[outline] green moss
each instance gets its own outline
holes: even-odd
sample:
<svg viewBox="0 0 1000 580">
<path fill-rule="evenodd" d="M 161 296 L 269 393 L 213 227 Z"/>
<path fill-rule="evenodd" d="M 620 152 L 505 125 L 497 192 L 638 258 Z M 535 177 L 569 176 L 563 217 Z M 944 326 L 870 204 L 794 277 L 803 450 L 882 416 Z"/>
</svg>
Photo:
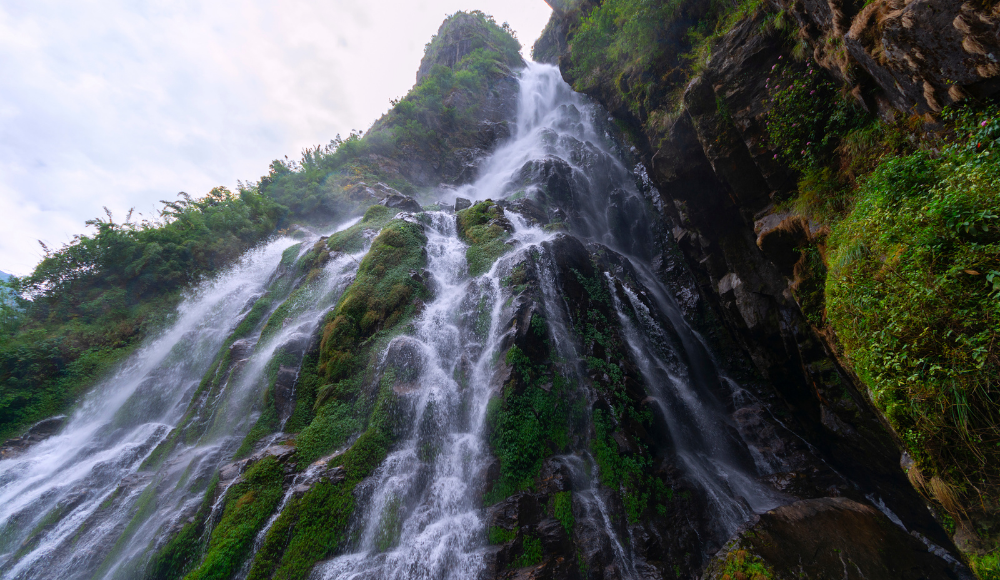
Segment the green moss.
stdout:
<svg viewBox="0 0 1000 580">
<path fill-rule="evenodd" d="M 572 510 L 572 492 L 567 491 L 565 492 L 558 492 L 553 495 L 553 506 L 554 516 L 560 521 L 567 533 L 571 535 L 575 522 Z"/>
<path fill-rule="evenodd" d="M 518 529 L 516 526 L 512 531 L 498 526 L 491 526 L 488 531 L 488 542 L 492 545 L 497 545 L 506 543 L 514 540 L 517 535 Z"/>
<path fill-rule="evenodd" d="M 223 513 L 219 523 L 212 532 L 205 558 L 197 568 L 186 576 L 186 580 L 228 579 L 238 570 L 250 553 L 255 536 L 264 525 L 281 500 L 284 474 L 281 466 L 274 457 L 266 457 L 255 464 L 227 491 Z"/>
<path fill-rule="evenodd" d="M 346 477 L 342 483 L 334 484 L 324 481 L 317 484 L 300 499 L 291 501 L 269 531 L 252 567 L 250 579 L 267 578 L 300 579 L 306 576 L 315 562 L 332 554 L 343 539 L 347 524 L 355 509 L 353 492 L 358 483 L 371 474 L 385 458 L 391 445 L 396 439 L 396 398 L 393 389 L 394 377 L 388 376 L 381 381 L 377 399 L 370 411 L 367 429 L 345 453 L 334 458 L 331 464 L 343 467 Z M 392 542 L 394 535 L 388 534 L 382 537 L 388 547 Z"/>
<path fill-rule="evenodd" d="M 564 451 L 568 443 L 568 406 L 566 400 L 567 385 L 564 378 L 557 374 L 550 376 L 544 365 L 536 365 L 515 345 L 507 351 L 506 361 L 519 376 L 520 382 L 514 381 L 505 386 L 502 398 L 491 401 L 487 411 L 487 417 L 491 448 L 500 462 L 501 476 L 483 500 L 488 504 L 496 503 L 520 490 L 531 488 L 546 456 Z M 544 387 L 549 380 L 552 384 L 547 391 Z"/>
<path fill-rule="evenodd" d="M 469 244 L 466 255 L 470 276 L 477 276 L 488 271 L 496 260 L 511 248 L 505 243 L 509 237 L 509 233 L 498 221 L 505 220 L 503 209 L 490 200 L 486 200 L 460 211 L 456 215 L 456 221 L 459 237 Z"/>
<path fill-rule="evenodd" d="M 365 235 L 365 230 L 378 230 L 385 226 L 399 211 L 380 205 L 373 205 L 368 208 L 360 221 L 352 226 L 330 236 L 327 241 L 327 246 L 333 251 L 352 253 L 362 251 L 367 242 Z"/>
<path fill-rule="evenodd" d="M 426 239 L 420 226 L 400 220 L 394 220 L 384 227 L 361 262 L 354 282 L 344 293 L 334 311 L 327 317 L 320 348 L 320 366 L 329 382 L 334 382 L 349 376 L 359 364 L 355 346 L 363 342 L 380 330 L 395 326 L 408 314 L 414 299 L 426 296 L 425 286 L 411 275 L 411 270 L 419 270 L 426 265 L 425 245 Z"/>
<path fill-rule="evenodd" d="M 347 483 L 333 484 L 325 480 L 316 484 L 300 498 L 292 499 L 272 526 L 255 558 L 248 576 L 248 580 L 263 580 L 267 579 L 298 580 L 305 578 L 317 560 L 330 556 L 341 542 L 350 517 L 354 510 L 353 486 Z"/>
<path fill-rule="evenodd" d="M 524 567 L 536 565 L 541 562 L 543 552 L 542 548 L 541 539 L 526 535 L 522 540 L 522 552 L 515 562 L 515 567 Z"/>
</svg>

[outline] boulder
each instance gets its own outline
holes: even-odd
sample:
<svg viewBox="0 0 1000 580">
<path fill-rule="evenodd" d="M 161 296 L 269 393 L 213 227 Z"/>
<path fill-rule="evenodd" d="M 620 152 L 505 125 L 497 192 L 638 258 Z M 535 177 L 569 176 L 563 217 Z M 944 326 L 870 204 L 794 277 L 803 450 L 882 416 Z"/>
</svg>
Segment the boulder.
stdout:
<svg viewBox="0 0 1000 580">
<path fill-rule="evenodd" d="M 764 568 L 774 580 L 805 578 L 815 580 L 835 580 L 962 579 L 973 578 L 965 567 L 945 553 L 935 554 L 941 549 L 907 532 L 873 507 L 842 497 L 825 497 L 796 502 L 773 510 L 761 515 L 755 525 L 735 537 L 719 552 L 706 569 L 703 580 L 734 580 L 742 576 L 750 580 Z"/>
<path fill-rule="evenodd" d="M 419 203 L 414 199 L 412 197 L 406 196 L 397 192 L 388 196 L 379 203 L 384 206 L 402 211 L 413 213 L 418 213 L 423 211 Z"/>
<path fill-rule="evenodd" d="M 457 212 L 468 208 L 472 206 L 471 200 L 465 198 L 457 197 L 455 201 L 454 210 Z"/>
</svg>

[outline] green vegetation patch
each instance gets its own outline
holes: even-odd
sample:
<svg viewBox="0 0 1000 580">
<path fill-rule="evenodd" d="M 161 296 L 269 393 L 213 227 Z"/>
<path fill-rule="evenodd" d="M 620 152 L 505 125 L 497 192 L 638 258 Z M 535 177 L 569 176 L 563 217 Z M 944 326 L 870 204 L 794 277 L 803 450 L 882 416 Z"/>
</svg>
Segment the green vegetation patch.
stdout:
<svg viewBox="0 0 1000 580">
<path fill-rule="evenodd" d="M 567 533 L 571 535 L 575 522 L 572 510 L 572 492 L 568 491 L 564 492 L 558 492 L 553 495 L 553 512 L 556 519 L 560 521 Z"/>
<path fill-rule="evenodd" d="M 773 580 L 774 576 L 773 570 L 759 557 L 744 549 L 735 549 L 726 554 L 725 560 L 717 574 L 719 580 Z"/>
<path fill-rule="evenodd" d="M 362 219 L 357 223 L 339 232 L 332 234 L 327 241 L 327 246 L 333 251 L 356 253 L 363 250 L 367 242 L 365 232 L 369 230 L 379 230 L 387 224 L 399 211 L 380 205 L 373 205 L 366 210 Z"/>
<path fill-rule="evenodd" d="M 543 551 L 541 540 L 533 536 L 525 535 L 522 539 L 522 550 L 521 554 L 514 563 L 515 567 L 524 567 L 536 565 L 541 562 Z"/>
<path fill-rule="evenodd" d="M 920 151 L 883 161 L 855 192 L 853 210 L 834 227 L 828 243 L 827 316 L 856 372 L 869 387 L 874 400 L 904 440 L 920 468 L 940 477 L 964 494 L 994 497 L 1000 486 L 1000 268 L 1000 164 L 997 160 L 1000 125 L 994 111 L 980 122 L 980 116 L 964 118 L 965 135 L 936 156 Z"/>
<path fill-rule="evenodd" d="M 115 222 L 111 215 L 86 221 L 97 233 L 78 236 L 57 251 L 46 248 L 46 256 L 30 275 L 6 282 L 13 300 L 5 299 L 0 307 L 0 382 L 5 386 L 0 397 L 0 439 L 5 439 L 36 421 L 63 411 L 98 378 L 135 349 L 148 334 L 170 320 L 183 288 L 215 273 L 271 234 L 283 214 L 282 208 L 252 187 L 235 194 L 224 188 L 216 188 L 197 201 L 184 194 L 178 201 L 165 203 L 162 222 L 134 221 Z"/>
<path fill-rule="evenodd" d="M 358 483 L 371 474 L 385 458 L 391 445 L 396 441 L 398 429 L 395 393 L 391 390 L 395 381 L 391 374 L 381 379 L 376 401 L 371 409 L 366 430 L 347 451 L 331 460 L 331 466 L 340 466 L 346 474 L 345 480 L 337 484 L 322 480 L 300 498 L 291 500 L 267 534 L 263 544 L 254 560 L 249 579 L 273 578 L 298 580 L 306 577 L 316 561 L 331 556 L 342 543 L 347 526 L 355 508 L 353 492 Z M 392 535 L 387 535 L 384 542 L 387 547 L 392 543 Z"/>
<path fill-rule="evenodd" d="M 274 457 L 266 457 L 255 464 L 241 477 L 241 481 L 231 486 L 226 495 L 226 503 L 221 520 L 212 532 L 207 554 L 199 567 L 186 576 L 186 580 L 228 579 L 238 570 L 250 553 L 255 536 L 268 520 L 282 498 L 282 484 L 284 477 L 282 467 Z"/>
<path fill-rule="evenodd" d="M 510 234 L 505 224 L 507 224 L 503 209 L 490 200 L 485 200 L 455 214 L 459 237 L 469 244 L 466 255 L 470 276 L 477 276 L 488 271 L 496 260 L 511 248 L 505 243 Z"/>
<path fill-rule="evenodd" d="M 485 504 L 494 504 L 520 490 L 531 488 L 546 456 L 564 451 L 568 443 L 569 410 L 566 400 L 567 385 L 565 378 L 558 374 L 550 375 L 545 366 L 533 364 L 520 348 L 513 346 L 508 351 L 505 359 L 522 381 L 513 380 L 504 387 L 503 397 L 490 400 L 487 412 L 487 420 L 491 447 L 501 466 L 501 476 L 484 499 Z"/>
</svg>

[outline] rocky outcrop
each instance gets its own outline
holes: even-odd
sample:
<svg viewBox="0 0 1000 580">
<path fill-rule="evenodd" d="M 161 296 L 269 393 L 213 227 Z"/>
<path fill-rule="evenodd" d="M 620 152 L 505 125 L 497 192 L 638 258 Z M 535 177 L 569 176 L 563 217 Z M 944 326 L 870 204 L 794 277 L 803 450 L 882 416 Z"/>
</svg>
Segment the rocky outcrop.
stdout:
<svg viewBox="0 0 1000 580">
<path fill-rule="evenodd" d="M 912 535 L 873 508 L 845 498 L 820 498 L 796 502 L 761 515 L 756 523 L 729 543 L 708 566 L 703 578 L 707 580 L 721 580 L 725 578 L 754 577 L 754 568 L 767 570 L 775 580 L 790 580 L 804 577 L 819 580 L 894 580 L 902 578 L 940 578 L 972 580 L 972 576 L 939 548 L 917 534 Z"/>
<path fill-rule="evenodd" d="M 840 0 L 804 1 L 772 0 L 775 6 L 792 14 L 799 23 L 801 40 L 809 41 L 818 62 L 841 73 L 841 78 L 864 89 L 866 84 L 878 89 L 871 94 L 870 102 L 888 114 L 893 109 L 904 112 L 938 112 L 945 106 L 969 97 L 984 97 L 1000 92 L 1000 14 L 989 4 L 943 0 L 876 0 L 865 3 Z"/>
<path fill-rule="evenodd" d="M 0 445 L 0 459 L 8 459 L 18 456 L 32 446 L 50 437 L 59 431 L 67 419 L 65 415 L 59 416 L 51 417 L 38 422 L 31 426 L 24 434 L 19 437 L 9 439 Z"/>
<path fill-rule="evenodd" d="M 417 74 L 415 87 L 396 107 L 374 123 L 364 138 L 377 144 L 364 162 L 377 168 L 377 174 L 399 178 L 417 188 L 468 183 L 475 177 L 479 162 L 502 141 L 510 136 L 509 122 L 515 117 L 518 88 L 516 71 L 524 66 L 517 41 L 487 16 L 474 12 L 458 12 L 446 19 L 427 47 Z M 468 71 L 470 58 L 488 59 L 489 67 L 474 66 L 473 83 L 480 84 L 473 90 L 459 86 L 448 88 L 448 82 L 439 82 L 432 90 L 441 93 L 430 99 L 419 88 L 441 67 Z M 420 123 L 423 133 L 417 135 L 406 135 L 412 122 Z M 394 141 L 398 144 L 388 149 L 383 144 Z"/>
<path fill-rule="evenodd" d="M 443 22 L 421 60 L 420 66 L 416 74 L 417 85 L 429 74 L 433 67 L 438 65 L 453 68 L 465 57 L 474 51 L 481 49 L 497 53 L 505 53 L 505 39 L 495 37 L 490 29 L 479 15 L 472 13 L 459 12 Z M 515 67 L 518 63 L 519 57 L 512 57 L 507 64 Z"/>
</svg>

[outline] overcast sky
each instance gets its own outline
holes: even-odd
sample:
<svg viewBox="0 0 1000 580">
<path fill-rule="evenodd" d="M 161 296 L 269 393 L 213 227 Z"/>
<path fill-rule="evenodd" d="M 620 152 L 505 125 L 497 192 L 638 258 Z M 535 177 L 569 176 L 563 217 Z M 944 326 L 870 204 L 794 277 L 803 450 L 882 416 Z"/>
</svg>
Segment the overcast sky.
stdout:
<svg viewBox="0 0 1000 580">
<path fill-rule="evenodd" d="M 551 11 L 542 0 L 328 0 L 323 2 L 295 0 L 129 1 L 3 0 L 0 13 L 0 270 L 25 275 L 43 256 L 36 239 L 56 248 L 86 230 L 84 221 L 102 214 L 105 205 L 120 219 L 130 207 L 152 218 L 162 199 L 174 199 L 179 190 L 199 196 L 218 184 L 234 188 L 237 180 L 254 181 L 266 173 L 269 162 L 285 155 L 297 159 L 304 147 L 327 142 L 354 129 L 364 130 L 412 87 L 423 49 L 446 15 L 461 9 L 480 9 L 513 26 L 527 56 Z"/>
</svg>

